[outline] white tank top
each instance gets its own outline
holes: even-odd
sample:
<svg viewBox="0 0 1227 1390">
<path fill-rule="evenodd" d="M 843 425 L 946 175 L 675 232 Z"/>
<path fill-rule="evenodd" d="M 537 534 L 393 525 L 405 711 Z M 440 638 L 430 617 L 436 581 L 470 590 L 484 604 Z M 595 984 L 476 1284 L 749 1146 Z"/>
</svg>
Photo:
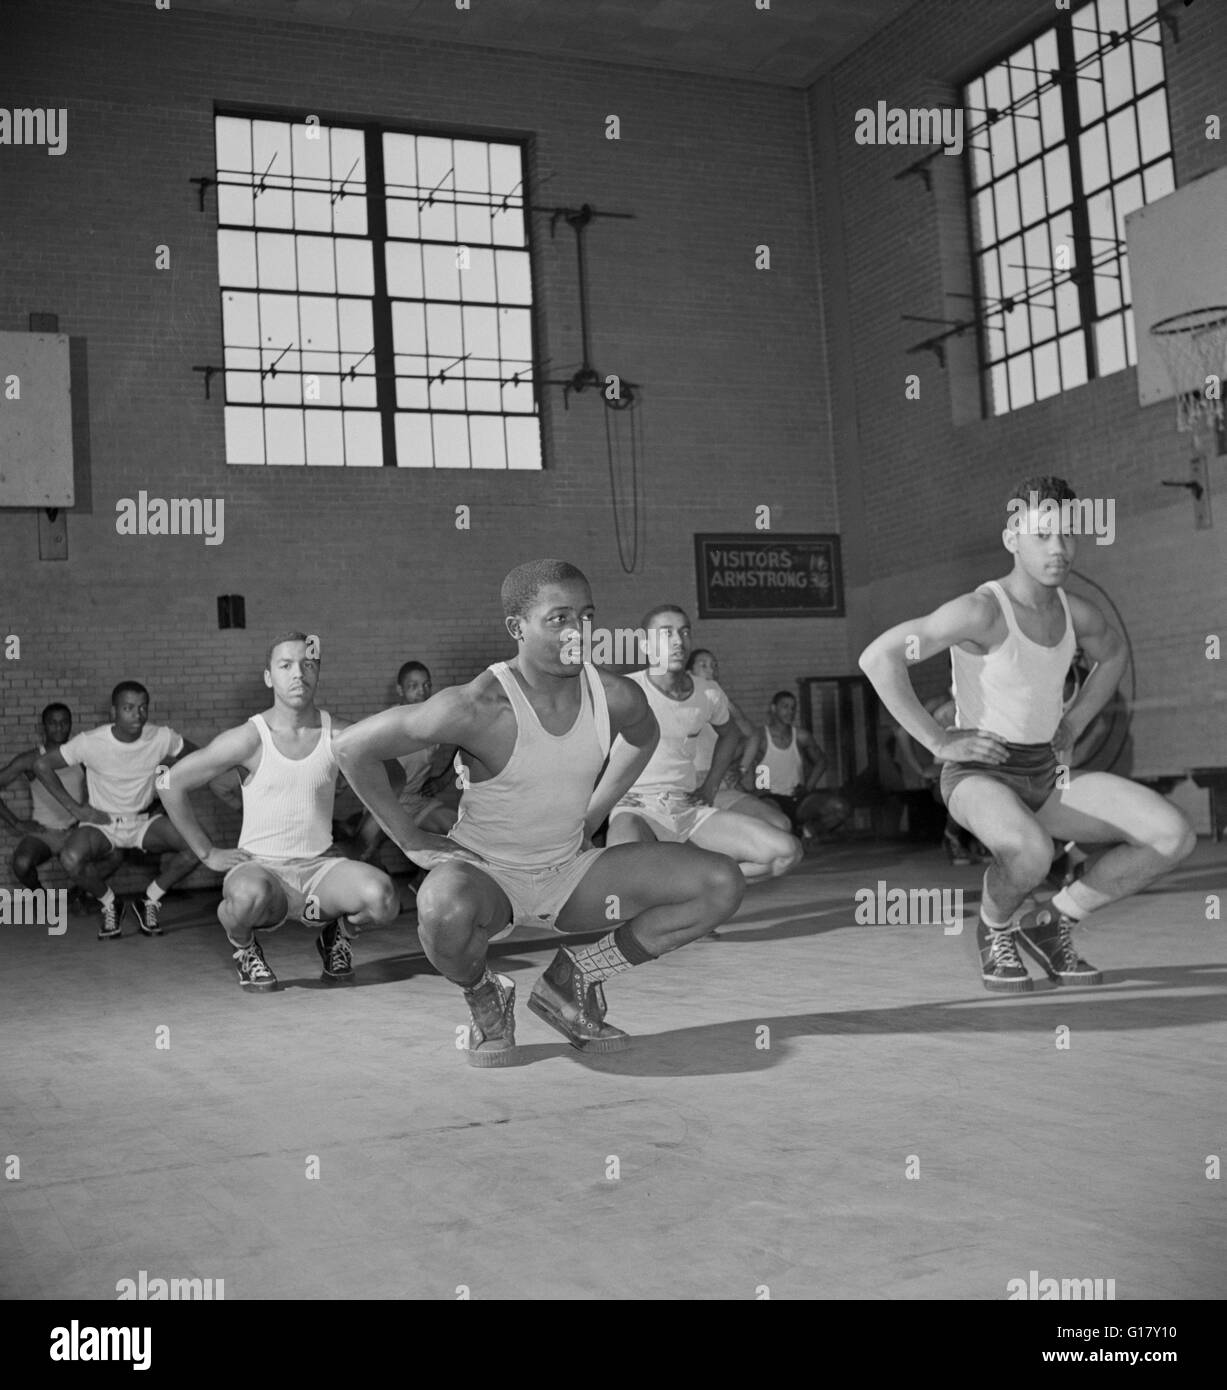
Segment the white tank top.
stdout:
<svg viewBox="0 0 1227 1390">
<path fill-rule="evenodd" d="M 696 772 L 701 782 L 709 771 L 713 760 L 715 747 L 718 740 L 715 732 L 710 724 L 705 724 L 699 731 L 696 737 L 696 744 L 694 762 Z"/>
<path fill-rule="evenodd" d="M 587 662 L 583 666 L 580 710 L 569 732 L 556 736 L 545 730 L 506 662 L 489 666 L 508 696 L 516 719 L 516 738 L 511 757 L 501 772 L 482 783 L 469 783 L 461 798 L 457 822 L 449 836 L 495 865 L 539 871 L 567 863 L 577 855 L 583 840 L 584 820 L 593 790 L 610 748 L 610 724 L 605 694 L 598 670 Z M 458 773 L 467 770 L 459 752 L 454 762 Z"/>
<path fill-rule="evenodd" d="M 47 829 L 68 829 L 74 822 L 73 817 L 38 780 L 34 779 L 30 784 L 33 821 Z M 85 799 L 85 768 L 79 764 L 56 770 L 59 780 L 74 800 L 82 803 Z M 44 744 L 38 743 L 38 751 L 41 756 L 47 752 Z"/>
<path fill-rule="evenodd" d="M 338 770 L 331 742 L 331 718 L 328 712 L 320 709 L 321 728 L 317 744 L 308 756 L 297 761 L 284 756 L 276 747 L 263 713 L 250 718 L 260 737 L 262 753 L 256 772 L 242 787 L 243 819 L 238 847 L 260 858 L 310 858 L 324 855 L 332 843 L 332 819 Z"/>
<path fill-rule="evenodd" d="M 950 649 L 954 693 L 957 712 L 956 727 L 963 729 L 980 728 L 1011 743 L 1032 745 L 1049 743 L 1062 718 L 1064 683 L 1076 649 L 1074 625 L 1065 591 L 1057 589 L 1065 618 L 1065 632 L 1056 647 L 1047 647 L 1034 642 L 1021 631 L 1010 598 L 998 581 L 987 581 L 976 592 L 991 591 L 1000 606 L 1008 629 L 1006 639 L 996 651 L 984 655 L 970 654 L 955 646 Z"/>
<path fill-rule="evenodd" d="M 763 789 L 778 795 L 792 796 L 803 779 L 803 762 L 797 743 L 797 732 L 793 726 L 791 742 L 787 748 L 780 748 L 773 742 L 769 726 L 764 725 L 765 751 L 758 765 L 767 767 L 768 773 L 767 786 Z"/>
</svg>

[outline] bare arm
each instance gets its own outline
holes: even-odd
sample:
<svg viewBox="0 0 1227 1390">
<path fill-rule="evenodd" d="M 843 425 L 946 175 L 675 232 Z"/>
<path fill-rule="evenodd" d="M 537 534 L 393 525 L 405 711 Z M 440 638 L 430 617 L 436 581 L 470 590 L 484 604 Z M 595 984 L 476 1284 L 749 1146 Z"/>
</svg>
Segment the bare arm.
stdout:
<svg viewBox="0 0 1227 1390">
<path fill-rule="evenodd" d="M 210 792 L 229 807 L 241 813 L 242 809 L 241 784 L 240 776 L 236 770 L 231 769 L 207 784 Z M 181 750 L 169 759 L 166 766 L 172 767 L 192 753 L 198 751 L 199 746 L 183 737 Z"/>
<path fill-rule="evenodd" d="M 12 759 L 0 772 L 0 788 L 5 787 L 24 775 L 28 776 L 32 774 L 35 761 L 39 756 L 36 749 L 30 749 Z M 18 819 L 0 797 L 0 820 L 15 832 L 22 833 L 25 829 L 25 823 Z"/>
<path fill-rule="evenodd" d="M 189 793 L 244 765 L 257 754 L 260 746 L 259 734 L 249 722 L 220 734 L 203 749 L 195 750 L 180 756 L 166 772 L 159 775 L 156 787 L 165 811 L 192 851 L 208 868 L 221 871 L 243 861 L 245 857 L 238 851 L 221 851 L 214 846 L 201 826 L 189 799 Z"/>
<path fill-rule="evenodd" d="M 740 783 L 743 789 L 755 793 L 759 790 L 753 783 L 753 770 L 761 755 L 763 734 L 761 729 L 752 729 L 741 754 L 739 769 L 740 773 Z"/>
<path fill-rule="evenodd" d="M 695 792 L 695 797 L 705 804 L 712 805 L 721 785 L 723 777 L 735 758 L 744 735 L 731 717 L 722 724 L 711 724 L 718 738 L 712 752 L 712 762 L 703 783 Z"/>
<path fill-rule="evenodd" d="M 995 602 L 984 595 L 972 593 L 955 598 L 924 617 L 904 622 L 884 632 L 862 652 L 858 663 L 899 725 L 930 751 L 938 761 L 963 761 L 1002 762 L 1006 756 L 1004 741 L 994 734 L 980 731 L 942 730 L 915 694 L 908 671 L 909 664 L 937 655 L 964 640 L 989 645 L 998 610 Z"/>
<path fill-rule="evenodd" d="M 404 767 L 396 757 L 383 760 L 383 766 L 393 792 L 397 795 L 406 783 L 406 777 Z M 332 732 L 334 755 L 336 737 L 345 730 L 353 726 L 353 722 L 345 718 L 332 715 Z M 341 772 L 343 780 L 348 781 Z"/>
<path fill-rule="evenodd" d="M 1123 640 L 1095 606 L 1076 596 L 1068 595 L 1078 641 L 1083 651 L 1096 664 L 1064 718 L 1071 742 L 1075 742 L 1107 704 L 1119 686 L 1127 664 L 1127 651 Z"/>
<path fill-rule="evenodd" d="M 742 737 L 747 739 L 753 736 L 754 727 L 744 715 L 734 700 L 726 694 L 726 698 L 731 717 Z"/>
<path fill-rule="evenodd" d="M 68 766 L 59 747 L 37 758 L 32 769 L 38 780 L 74 819 L 89 823 L 99 819 L 106 821 L 107 817 L 96 811 L 86 803 L 79 803 L 72 798 L 56 773 Z"/>
<path fill-rule="evenodd" d="M 420 829 L 396 798 L 384 762 L 438 743 L 466 743 L 474 714 L 474 703 L 468 687 L 452 687 L 417 705 L 393 707 L 350 726 L 333 738 L 333 751 L 346 780 L 391 840 L 414 862 L 427 869 L 447 858 L 476 858 L 452 840 Z"/>
<path fill-rule="evenodd" d="M 798 728 L 797 735 L 798 743 L 807 771 L 803 781 L 804 788 L 807 792 L 817 789 L 817 784 L 826 775 L 827 763 L 825 753 L 808 730 Z"/>
<path fill-rule="evenodd" d="M 622 677 L 615 677 L 604 685 L 610 717 L 612 743 L 606 768 L 591 796 L 585 820 L 585 832 L 589 838 L 607 817 L 615 804 L 636 782 L 651 758 L 659 741 L 659 726 L 641 689 L 634 683 Z"/>
</svg>

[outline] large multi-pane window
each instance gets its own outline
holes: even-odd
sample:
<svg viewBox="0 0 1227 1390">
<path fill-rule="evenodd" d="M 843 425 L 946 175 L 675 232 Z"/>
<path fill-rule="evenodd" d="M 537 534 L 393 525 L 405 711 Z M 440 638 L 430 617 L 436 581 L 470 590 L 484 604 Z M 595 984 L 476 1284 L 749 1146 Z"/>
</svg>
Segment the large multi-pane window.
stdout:
<svg viewBox="0 0 1227 1390">
<path fill-rule="evenodd" d="M 965 87 L 975 250 L 980 300 L 981 348 L 990 411 L 998 415 L 1137 363 L 1124 226 L 1125 215 L 1174 191 L 1161 32 L 1156 0 L 1091 0 L 997 63 Z"/>
<path fill-rule="evenodd" d="M 539 469 L 542 463 L 523 148 L 521 144 L 219 114 L 216 120 L 219 273 L 223 312 L 226 445 L 228 463 L 312 466 Z"/>
</svg>

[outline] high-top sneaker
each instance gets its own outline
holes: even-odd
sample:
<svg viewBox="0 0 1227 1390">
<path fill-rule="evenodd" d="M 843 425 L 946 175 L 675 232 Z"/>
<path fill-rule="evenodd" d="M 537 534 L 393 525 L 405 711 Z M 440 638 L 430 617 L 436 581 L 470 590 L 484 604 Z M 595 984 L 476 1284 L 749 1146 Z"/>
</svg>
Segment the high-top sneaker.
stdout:
<svg viewBox="0 0 1227 1390">
<path fill-rule="evenodd" d="M 469 1065 L 482 1068 L 505 1066 L 514 1061 L 516 1052 L 514 1012 L 515 992 L 514 982 L 507 976 L 496 974 L 487 969 L 477 985 L 462 992 L 470 1010 L 471 1023 L 468 1031 L 467 1058 Z"/>
<path fill-rule="evenodd" d="M 120 937 L 122 933 L 120 921 L 123 910 L 123 904 L 121 900 L 113 897 L 109 904 L 99 901 L 99 909 L 101 918 L 98 933 L 98 939 L 111 939 Z"/>
<path fill-rule="evenodd" d="M 134 916 L 141 933 L 147 936 L 159 936 L 163 934 L 163 929 L 159 923 L 159 911 L 162 903 L 145 898 L 143 900 L 129 899 L 126 910 Z"/>
<path fill-rule="evenodd" d="M 351 949 L 340 919 L 326 923 L 316 941 L 316 948 L 322 958 L 324 978 L 332 981 L 351 980 L 354 975 Z"/>
<path fill-rule="evenodd" d="M 240 984 L 246 989 L 257 990 L 271 990 L 277 988 L 277 978 L 266 963 L 261 947 L 254 939 L 247 947 L 237 949 L 232 956 L 236 962 Z"/>
<path fill-rule="evenodd" d="M 976 937 L 980 955 L 982 978 L 986 988 L 992 991 L 1007 993 L 1020 993 L 1033 989 L 1033 983 L 1018 953 L 1014 932 L 1008 929 L 992 929 L 978 917 L 976 931 Z"/>
<path fill-rule="evenodd" d="M 1018 932 L 1019 943 L 1041 966 L 1049 976 L 1060 984 L 1095 985 L 1102 983 L 1102 973 L 1080 957 L 1072 939 L 1072 930 L 1076 922 L 1045 903 L 1019 918 Z"/>
<path fill-rule="evenodd" d="M 588 983 L 565 949 L 560 948 L 554 960 L 533 987 L 528 1006 L 533 1013 L 565 1036 L 573 1047 L 582 1051 L 600 1053 L 619 1051 L 629 1046 L 630 1038 L 624 1031 L 605 1023 L 606 1004 L 602 984 Z"/>
</svg>

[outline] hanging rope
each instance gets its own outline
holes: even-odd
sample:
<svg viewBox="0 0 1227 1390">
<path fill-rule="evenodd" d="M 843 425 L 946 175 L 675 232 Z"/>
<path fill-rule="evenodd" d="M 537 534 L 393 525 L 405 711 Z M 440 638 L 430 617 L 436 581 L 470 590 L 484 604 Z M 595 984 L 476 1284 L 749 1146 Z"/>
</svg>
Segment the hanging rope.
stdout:
<svg viewBox="0 0 1227 1390">
<path fill-rule="evenodd" d="M 640 458 L 644 453 L 642 413 L 642 397 L 637 394 L 633 400 L 616 407 L 610 402 L 604 412 L 607 454 L 615 535 L 620 563 L 624 573 L 631 574 L 636 571 L 639 561 L 643 498 L 640 480 Z M 624 456 L 622 444 L 617 437 L 621 428 L 611 424 L 611 417 L 617 417 L 629 413 L 630 469 L 630 529 L 629 562 L 623 524 L 623 513 L 626 503 L 619 498 L 618 475 L 615 459 L 621 465 Z"/>
</svg>

